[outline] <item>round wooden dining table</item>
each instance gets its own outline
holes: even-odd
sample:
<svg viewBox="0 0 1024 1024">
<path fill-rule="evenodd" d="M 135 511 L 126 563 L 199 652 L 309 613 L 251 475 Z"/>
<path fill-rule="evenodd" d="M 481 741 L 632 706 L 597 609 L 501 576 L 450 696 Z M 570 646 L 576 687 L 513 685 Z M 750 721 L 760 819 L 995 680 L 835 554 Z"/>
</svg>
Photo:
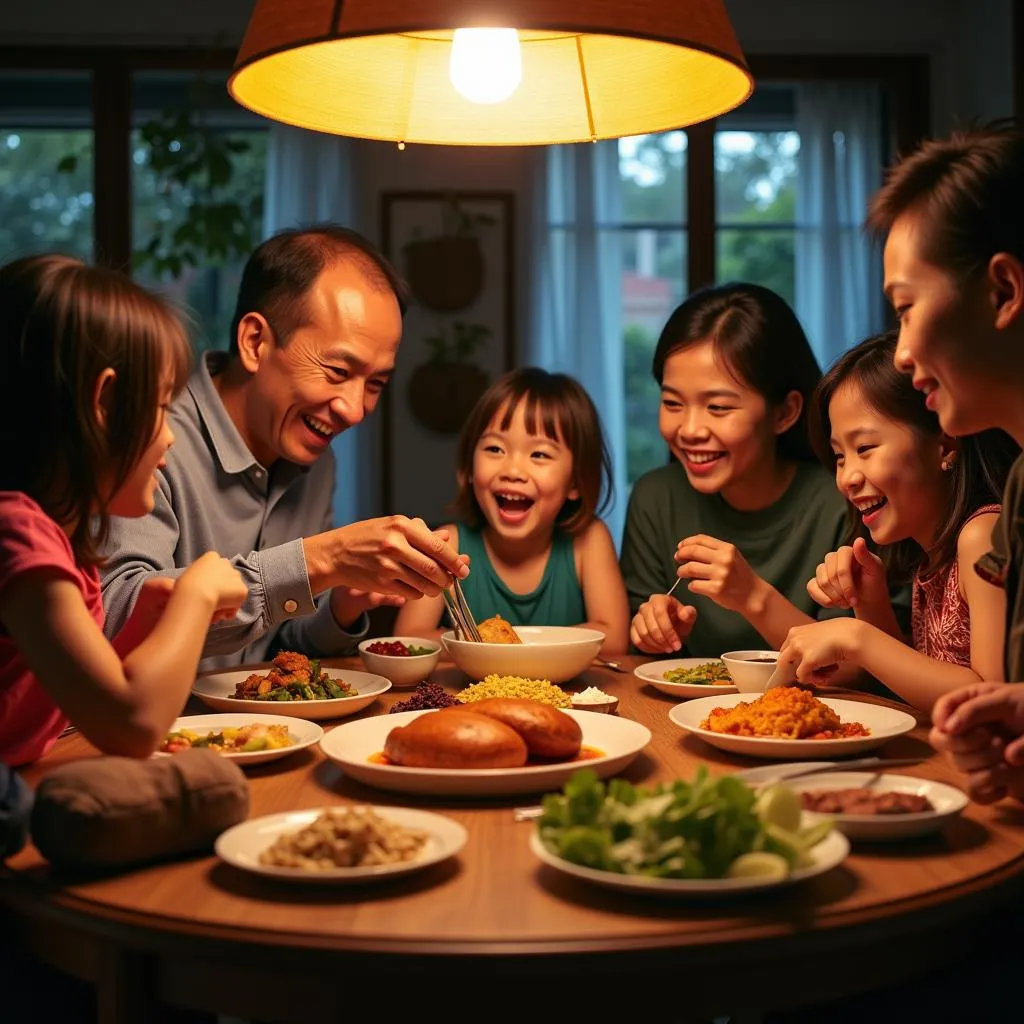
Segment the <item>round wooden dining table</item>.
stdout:
<svg viewBox="0 0 1024 1024">
<path fill-rule="evenodd" d="M 527 844 L 533 824 L 514 821 L 513 808 L 538 797 L 477 798 L 412 796 L 372 789 L 349 779 L 315 747 L 250 769 L 251 817 L 282 811 L 353 803 L 416 807 L 449 815 L 468 829 L 468 843 L 458 856 L 411 875 L 361 886 L 295 885 L 244 873 L 208 855 L 145 867 L 112 877 L 72 880 L 56 877 L 31 845 L 6 863 L 0 877 L 0 906 L 25 947 L 61 970 L 95 983 L 101 1024 L 155 1021 L 159 1005 L 284 1023 L 346 1019 L 357 1004 L 375 1016 L 410 1011 L 549 1019 L 638 1012 L 644 1005 L 672 1006 L 672 1020 L 701 1019 L 715 1014 L 795 1008 L 905 981 L 963 956 L 999 905 L 1016 896 L 1024 882 L 1024 820 L 1009 808 L 972 805 L 935 835 L 897 843 L 854 844 L 849 858 L 825 874 L 773 892 L 694 900 L 636 895 L 587 884 L 540 863 Z M 700 763 L 717 775 L 762 763 L 722 752 L 683 732 L 668 719 L 675 701 L 631 674 L 641 658 L 623 658 L 624 673 L 595 665 L 565 688 L 573 691 L 594 685 L 619 698 L 619 715 L 647 725 L 654 739 L 622 774 L 637 785 L 692 776 Z M 900 773 L 957 784 L 955 773 L 928 747 L 924 723 L 876 751 L 884 757 L 922 757 Z M 56 767 L 97 753 L 81 736 L 71 733 L 25 775 L 35 783 Z M 468 681 L 454 666 L 442 662 L 432 679 L 454 693 Z M 410 691 L 392 689 L 360 715 L 383 715 Z M 881 697 L 843 692 L 842 697 L 885 703 Z"/>
</svg>

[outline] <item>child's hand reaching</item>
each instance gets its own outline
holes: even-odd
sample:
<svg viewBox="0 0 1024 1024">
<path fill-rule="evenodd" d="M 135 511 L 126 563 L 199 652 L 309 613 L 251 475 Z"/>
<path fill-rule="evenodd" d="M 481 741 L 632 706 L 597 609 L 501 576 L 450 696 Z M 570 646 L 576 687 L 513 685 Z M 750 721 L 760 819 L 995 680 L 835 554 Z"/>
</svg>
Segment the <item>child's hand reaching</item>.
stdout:
<svg viewBox="0 0 1024 1024">
<path fill-rule="evenodd" d="M 791 665 L 797 681 L 808 684 L 823 684 L 835 673 L 841 663 L 856 658 L 858 623 L 847 617 L 795 627 L 790 630 L 780 650 L 778 665 Z"/>
<path fill-rule="evenodd" d="M 981 682 L 961 688 L 945 695 L 936 702 L 932 714 L 933 727 L 929 739 L 934 747 L 948 756 L 957 769 L 966 774 L 967 792 L 978 803 L 994 803 L 1009 794 L 1024 801 L 1024 688 L 1000 683 Z"/>
<path fill-rule="evenodd" d="M 190 565 L 178 580 L 176 588 L 184 588 L 197 591 L 200 596 L 213 604 L 211 623 L 234 617 L 245 601 L 248 595 L 247 587 L 241 575 L 233 566 L 229 560 L 212 551 L 204 554 Z"/>
<path fill-rule="evenodd" d="M 696 608 L 683 604 L 675 598 L 666 594 L 655 594 L 640 606 L 632 621 L 630 632 L 631 643 L 638 649 L 649 654 L 663 654 L 680 650 L 688 637 L 696 619 Z"/>
<path fill-rule="evenodd" d="M 341 629 L 348 629 L 365 612 L 381 606 L 402 607 L 407 601 L 402 596 L 340 587 L 332 590 L 330 598 L 332 614 Z"/>
<path fill-rule="evenodd" d="M 818 565 L 815 577 L 807 583 L 807 591 L 815 602 L 826 608 L 854 609 L 860 605 L 888 601 L 888 591 L 884 567 L 881 559 L 870 551 L 865 540 L 857 537 L 851 546 L 844 546 L 826 556 L 823 562 Z"/>
</svg>

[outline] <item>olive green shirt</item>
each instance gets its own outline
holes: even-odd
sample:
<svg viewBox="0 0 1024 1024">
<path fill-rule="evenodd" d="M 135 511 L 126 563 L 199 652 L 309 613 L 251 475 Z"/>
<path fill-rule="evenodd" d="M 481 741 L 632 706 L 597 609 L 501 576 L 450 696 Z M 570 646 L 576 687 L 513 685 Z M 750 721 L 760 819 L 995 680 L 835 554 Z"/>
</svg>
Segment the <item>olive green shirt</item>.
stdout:
<svg viewBox="0 0 1024 1024">
<path fill-rule="evenodd" d="M 736 546 L 754 571 L 811 618 L 825 618 L 847 613 L 820 608 L 809 596 L 806 587 L 826 553 L 836 550 L 847 536 L 846 504 L 830 474 L 818 464 L 801 463 L 786 493 L 768 508 L 752 511 L 737 511 L 718 494 L 704 495 L 693 489 L 682 466 L 675 462 L 645 474 L 634 484 L 627 510 L 620 561 L 632 613 L 654 593 L 665 593 L 676 579 L 675 551 L 680 540 L 701 533 Z M 677 590 L 681 600 L 696 607 L 697 616 L 684 653 L 694 657 L 716 657 L 728 651 L 771 647 L 742 615 L 723 608 L 707 597 L 686 592 L 684 581 Z"/>
<path fill-rule="evenodd" d="M 1009 682 L 1024 682 L 1024 477 L 1024 453 L 1014 463 L 1008 475 L 1004 491 L 1001 513 L 992 532 L 992 551 L 982 557 L 976 564 L 976 571 L 987 581 L 1003 587 L 1006 593 L 1006 632 L 1004 650 L 1005 679 Z"/>
</svg>

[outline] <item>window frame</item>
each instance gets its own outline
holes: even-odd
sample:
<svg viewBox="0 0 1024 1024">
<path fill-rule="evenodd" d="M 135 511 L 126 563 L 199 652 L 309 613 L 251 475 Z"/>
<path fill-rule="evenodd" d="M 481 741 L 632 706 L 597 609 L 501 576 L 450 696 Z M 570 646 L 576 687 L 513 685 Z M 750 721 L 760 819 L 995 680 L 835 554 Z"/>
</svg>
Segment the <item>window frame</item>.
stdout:
<svg viewBox="0 0 1024 1024">
<path fill-rule="evenodd" d="M 132 184 L 131 139 L 133 112 L 133 75 L 138 72 L 164 70 L 229 72 L 235 62 L 236 50 L 223 48 L 192 49 L 170 48 L 6 46 L 0 48 L 0 68 L 12 71 L 86 71 L 92 77 L 91 104 L 93 140 L 93 248 L 95 262 L 131 273 L 132 265 Z"/>
</svg>

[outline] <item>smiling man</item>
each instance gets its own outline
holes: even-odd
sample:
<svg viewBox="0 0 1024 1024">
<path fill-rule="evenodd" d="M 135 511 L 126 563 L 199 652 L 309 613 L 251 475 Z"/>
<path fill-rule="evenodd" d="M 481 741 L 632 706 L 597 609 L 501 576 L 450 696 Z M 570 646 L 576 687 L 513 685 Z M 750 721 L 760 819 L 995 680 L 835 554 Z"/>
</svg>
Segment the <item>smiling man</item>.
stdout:
<svg viewBox="0 0 1024 1024">
<path fill-rule="evenodd" d="M 244 269 L 232 326 L 230 351 L 205 354 L 168 416 L 176 440 L 158 474 L 155 510 L 143 519 L 114 519 L 102 578 L 107 628 L 115 634 L 127 617 L 144 580 L 156 574 L 173 579 L 204 551 L 215 550 L 232 560 L 247 582 L 250 597 L 237 617 L 210 627 L 203 668 L 263 660 L 276 649 L 297 649 L 313 657 L 349 654 L 368 628 L 365 612 L 373 607 L 438 593 L 452 571 L 465 576 L 465 559 L 420 521 L 396 515 L 332 529 L 335 464 L 330 441 L 374 410 L 393 371 L 401 336 L 405 289 L 393 268 L 360 234 L 332 225 L 275 235 L 256 250 Z"/>
</svg>

